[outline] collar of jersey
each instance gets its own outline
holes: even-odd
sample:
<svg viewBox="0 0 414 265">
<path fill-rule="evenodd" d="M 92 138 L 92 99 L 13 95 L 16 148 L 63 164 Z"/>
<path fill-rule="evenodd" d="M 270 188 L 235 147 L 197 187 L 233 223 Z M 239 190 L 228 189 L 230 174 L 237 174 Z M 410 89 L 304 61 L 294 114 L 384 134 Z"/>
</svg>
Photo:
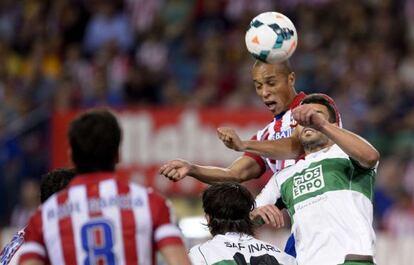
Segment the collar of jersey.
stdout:
<svg viewBox="0 0 414 265">
<path fill-rule="evenodd" d="M 90 184 L 99 182 L 105 180 L 113 178 L 117 177 L 116 176 L 114 172 L 95 172 L 93 173 L 81 174 L 76 176 L 71 182 L 70 180 L 69 186 L 72 186 L 82 184 Z"/>
<path fill-rule="evenodd" d="M 299 95 L 298 93 L 288 107 L 289 110 L 294 108 L 297 107 L 306 95 L 304 92 L 300 92 Z M 284 112 L 280 113 L 274 117 L 276 120 L 280 120 L 286 112 L 285 110 Z"/>
<path fill-rule="evenodd" d="M 318 151 L 311 153 L 309 153 L 309 154 L 305 156 L 305 160 L 306 160 L 316 157 L 321 154 L 324 153 L 325 153 L 332 149 L 331 148 L 335 146 L 335 144 L 331 145 L 330 145 Z"/>
<path fill-rule="evenodd" d="M 224 235 L 224 236 L 229 237 L 235 237 L 240 238 L 247 239 L 247 240 L 252 238 L 253 237 L 247 234 L 235 232 L 226 232 Z"/>
</svg>

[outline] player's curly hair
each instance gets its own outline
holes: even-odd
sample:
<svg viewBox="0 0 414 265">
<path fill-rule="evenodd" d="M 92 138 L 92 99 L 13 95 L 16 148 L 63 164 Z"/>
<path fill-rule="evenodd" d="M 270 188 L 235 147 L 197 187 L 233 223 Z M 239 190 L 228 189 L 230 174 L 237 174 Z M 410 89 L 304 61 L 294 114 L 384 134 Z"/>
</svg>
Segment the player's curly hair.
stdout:
<svg viewBox="0 0 414 265">
<path fill-rule="evenodd" d="M 209 219 L 208 226 L 212 235 L 223 234 L 227 232 L 233 232 L 244 233 L 250 235 L 254 235 L 253 223 L 249 216 L 250 212 L 255 208 L 255 201 L 251 193 L 243 186 L 237 183 L 221 183 L 212 185 L 203 192 L 202 199 L 204 212 L 208 215 Z"/>
<path fill-rule="evenodd" d="M 43 175 L 41 179 L 40 190 L 41 203 L 45 202 L 50 196 L 59 191 L 65 188 L 72 179 L 74 178 L 75 174 L 75 170 L 73 169 L 65 169 L 61 168 L 63 169 L 57 169 L 47 173 Z"/>
<path fill-rule="evenodd" d="M 115 116 L 107 110 L 103 109 L 97 109 L 82 114 L 71 123 L 68 135 L 70 145 L 72 154 L 72 160 L 76 168 L 77 173 L 87 173 L 99 171 L 114 171 L 117 162 L 120 143 L 121 141 L 121 131 L 120 126 Z"/>
</svg>

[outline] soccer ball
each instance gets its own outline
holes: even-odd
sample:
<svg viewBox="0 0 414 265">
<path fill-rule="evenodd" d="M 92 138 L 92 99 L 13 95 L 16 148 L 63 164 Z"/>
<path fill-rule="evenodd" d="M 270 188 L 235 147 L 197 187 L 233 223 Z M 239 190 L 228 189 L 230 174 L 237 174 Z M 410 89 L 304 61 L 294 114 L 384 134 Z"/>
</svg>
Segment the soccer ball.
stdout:
<svg viewBox="0 0 414 265">
<path fill-rule="evenodd" d="M 254 18 L 253 18 L 245 35 L 245 41 L 248 51 L 257 59 L 266 63 L 273 64 L 287 60 L 295 51 L 297 44 L 297 33 L 294 25 L 289 18 L 282 14 L 277 12 L 266 12 L 260 14 Z"/>
</svg>

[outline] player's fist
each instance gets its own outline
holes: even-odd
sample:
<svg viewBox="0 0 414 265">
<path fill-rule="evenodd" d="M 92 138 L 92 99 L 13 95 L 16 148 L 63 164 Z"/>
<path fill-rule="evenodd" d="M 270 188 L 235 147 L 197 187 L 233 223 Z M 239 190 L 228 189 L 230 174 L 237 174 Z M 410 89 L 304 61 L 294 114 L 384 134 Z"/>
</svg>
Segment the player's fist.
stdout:
<svg viewBox="0 0 414 265">
<path fill-rule="evenodd" d="M 280 228 L 284 226 L 284 220 L 283 213 L 274 205 L 264 205 L 266 206 L 259 207 L 254 209 L 250 214 L 250 219 L 256 221 L 262 219 L 264 223 L 269 224 L 276 228 Z"/>
<path fill-rule="evenodd" d="M 310 104 L 304 104 L 306 105 L 301 105 L 292 110 L 293 117 L 298 124 L 304 127 L 310 127 L 319 130 L 328 122 L 326 118 L 321 112 L 316 109 Z"/>
<path fill-rule="evenodd" d="M 221 127 L 217 129 L 217 133 L 219 138 L 225 145 L 227 147 L 230 149 L 237 151 L 244 151 L 245 147 L 243 143 L 238 135 L 235 131 L 234 129 L 226 127 Z"/>
<path fill-rule="evenodd" d="M 170 161 L 160 167 L 159 172 L 162 175 L 174 182 L 178 181 L 185 177 L 189 172 L 191 168 L 191 164 L 187 161 L 178 159 Z"/>
</svg>

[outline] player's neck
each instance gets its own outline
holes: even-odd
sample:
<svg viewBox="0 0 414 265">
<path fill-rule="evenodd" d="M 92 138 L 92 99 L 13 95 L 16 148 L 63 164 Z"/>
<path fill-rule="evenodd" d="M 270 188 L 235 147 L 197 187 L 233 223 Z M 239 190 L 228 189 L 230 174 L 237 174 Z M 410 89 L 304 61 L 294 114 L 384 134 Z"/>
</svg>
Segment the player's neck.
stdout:
<svg viewBox="0 0 414 265">
<path fill-rule="evenodd" d="M 305 154 L 306 156 L 310 154 L 315 153 L 333 145 L 333 142 L 331 141 L 328 142 L 323 144 L 319 144 L 317 143 L 313 145 L 314 144 L 309 144 L 305 146 L 304 147 Z"/>
</svg>

